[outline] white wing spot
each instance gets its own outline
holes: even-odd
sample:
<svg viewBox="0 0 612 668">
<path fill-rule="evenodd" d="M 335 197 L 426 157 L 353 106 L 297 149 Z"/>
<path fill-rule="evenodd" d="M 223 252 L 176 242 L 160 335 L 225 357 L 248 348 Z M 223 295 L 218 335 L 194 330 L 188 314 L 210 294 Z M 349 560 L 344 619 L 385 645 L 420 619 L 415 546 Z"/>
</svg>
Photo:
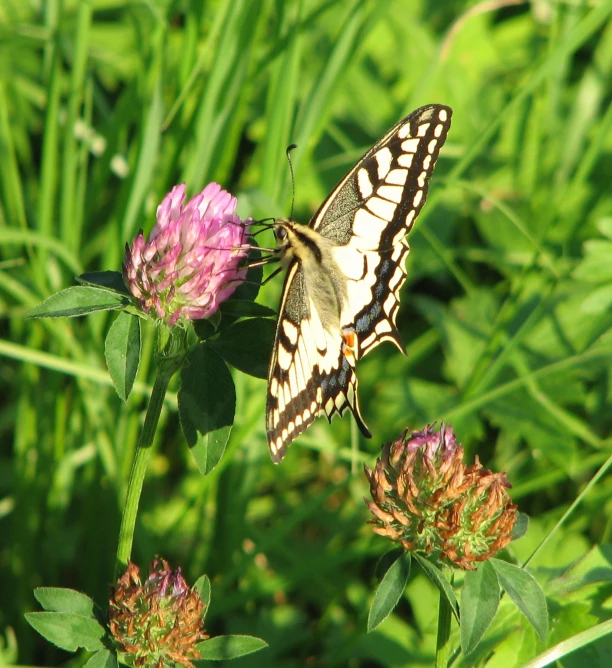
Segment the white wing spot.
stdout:
<svg viewBox="0 0 612 668">
<path fill-rule="evenodd" d="M 391 293 L 388 296 L 384 303 L 383 308 L 386 314 L 389 316 L 393 307 L 397 302 L 395 295 Z"/>
<path fill-rule="evenodd" d="M 311 413 L 309 409 L 305 409 L 303 413 L 303 417 L 304 421 L 308 421 L 311 416 Z"/>
<path fill-rule="evenodd" d="M 418 138 L 410 138 L 402 142 L 401 147 L 404 152 L 409 153 L 414 153 L 417 151 L 420 141 Z"/>
<path fill-rule="evenodd" d="M 290 352 L 280 344 L 278 347 L 278 358 L 277 356 L 279 366 L 284 370 L 289 369 L 292 364 L 293 358 Z"/>
<path fill-rule="evenodd" d="M 367 249 L 370 250 L 378 250 L 380 237 L 388 222 L 374 215 L 365 209 L 361 208 L 356 212 L 353 225 L 353 235 L 363 240 L 359 245 L 361 250 Z"/>
<path fill-rule="evenodd" d="M 281 433 L 281 437 L 282 441 L 285 441 L 287 439 L 288 433 L 287 429 L 285 428 L 284 428 Z"/>
<path fill-rule="evenodd" d="M 448 115 L 445 109 L 441 109 L 439 112 L 439 118 L 442 122 L 446 122 L 448 119 Z"/>
<path fill-rule="evenodd" d="M 390 170 L 393 157 L 391 152 L 388 147 L 384 147 L 372 156 L 376 159 L 377 165 L 377 171 L 379 179 L 384 179 Z"/>
<path fill-rule="evenodd" d="M 423 192 L 422 190 L 418 190 L 415 195 L 413 201 L 413 205 L 416 209 L 420 204 L 423 196 Z"/>
<path fill-rule="evenodd" d="M 401 245 L 406 236 L 406 231 L 404 227 L 402 227 L 396 234 L 393 239 L 392 242 L 392 246 Z"/>
<path fill-rule="evenodd" d="M 379 335 L 383 334 L 387 332 L 391 332 L 392 330 L 391 324 L 386 320 L 382 320 L 376 325 L 375 330 L 378 335 Z"/>
<path fill-rule="evenodd" d="M 341 409 L 345 402 L 345 398 L 342 394 L 338 394 L 335 398 L 335 404 L 338 411 Z"/>
<path fill-rule="evenodd" d="M 431 124 L 429 123 L 424 123 L 418 127 L 417 134 L 417 136 L 421 137 L 425 136 Z"/>
<path fill-rule="evenodd" d="M 386 199 L 396 203 L 400 203 L 404 189 L 400 186 L 394 185 L 383 185 L 377 190 L 377 194 Z"/>
<path fill-rule="evenodd" d="M 333 398 L 330 397 L 326 403 L 325 406 L 325 410 L 326 414 L 330 415 L 334 408 L 334 403 Z"/>
<path fill-rule="evenodd" d="M 390 280 L 388 286 L 391 291 L 395 291 L 402 284 L 405 279 L 405 274 L 401 267 L 398 267 L 393 275 Z"/>
<path fill-rule="evenodd" d="M 317 408 L 317 402 L 313 400 L 310 406 L 310 411 L 314 414 L 316 414 Z M 319 387 L 318 389 L 320 389 Z"/>
<path fill-rule="evenodd" d="M 426 171 L 421 172 L 421 173 L 417 179 L 417 184 L 418 184 L 420 188 L 424 188 L 427 174 Z"/>
<path fill-rule="evenodd" d="M 367 275 L 367 256 L 361 252 L 350 246 L 335 246 L 332 250 L 332 257 L 347 279 L 351 281 L 360 281 Z"/>
<path fill-rule="evenodd" d="M 413 154 L 409 153 L 398 155 L 397 162 L 400 167 L 409 168 L 411 167 L 413 159 Z"/>
<path fill-rule="evenodd" d="M 270 382 L 270 393 L 272 396 L 276 396 L 278 391 L 279 383 L 277 378 L 273 376 Z"/>
<path fill-rule="evenodd" d="M 295 362 L 289 369 L 289 384 L 292 396 L 294 397 L 298 395 L 300 389 L 298 385 L 298 380 L 296 366 Z"/>
<path fill-rule="evenodd" d="M 403 139 L 409 136 L 410 136 L 411 128 L 410 129 L 410 124 L 409 122 L 405 124 L 399 129 L 397 134 L 400 139 Z"/>
<path fill-rule="evenodd" d="M 293 432 L 295 429 L 295 423 L 292 421 L 290 421 L 287 426 L 287 429 L 289 433 Z"/>
<path fill-rule="evenodd" d="M 413 223 L 415 216 L 415 212 L 413 208 L 406 216 L 405 220 L 405 224 L 409 229 Z"/>
<path fill-rule="evenodd" d="M 282 388 L 280 388 L 280 390 L 277 396 L 277 405 L 279 413 L 279 414 L 283 412 L 284 412 L 285 406 L 284 393 Z"/>
<path fill-rule="evenodd" d="M 431 162 L 431 155 L 427 155 L 423 161 L 423 169 L 425 170 L 429 170 Z"/>
<path fill-rule="evenodd" d="M 301 426 L 303 422 L 302 417 L 301 415 L 296 415 L 295 420 L 296 427 L 300 427 Z"/>
<path fill-rule="evenodd" d="M 444 127 L 445 126 L 438 124 L 434 130 L 434 136 L 439 138 L 441 135 L 444 129 Z"/>
<path fill-rule="evenodd" d="M 363 340 L 362 344 L 362 348 L 365 349 L 375 342 L 376 338 L 376 335 L 373 331 L 367 338 Z"/>
<path fill-rule="evenodd" d="M 386 200 L 376 197 L 372 197 L 367 201 L 366 205 L 369 210 L 377 216 L 387 221 L 391 220 L 394 214 L 396 207 L 396 205 Z"/>
<path fill-rule="evenodd" d="M 403 244 L 397 244 L 393 249 L 392 253 L 391 258 L 393 262 L 397 262 L 400 258 L 405 252 L 406 250 Z"/>
<path fill-rule="evenodd" d="M 433 154 L 433 153 L 435 150 L 438 143 L 437 139 L 433 139 L 429 142 L 428 147 L 428 153 Z"/>
<path fill-rule="evenodd" d="M 287 407 L 290 403 L 292 399 L 292 394 L 291 389 L 289 383 L 285 383 L 283 386 L 284 392 L 284 396 L 285 404 Z"/>
<path fill-rule="evenodd" d="M 408 173 L 408 169 L 395 169 L 390 171 L 386 178 L 386 183 L 392 185 L 404 186 L 407 178 Z"/>
<path fill-rule="evenodd" d="M 298 329 L 294 323 L 289 320 L 283 320 L 282 324 L 284 333 L 287 337 L 293 346 L 296 343 L 298 334 Z"/>
<path fill-rule="evenodd" d="M 360 194 L 364 199 L 370 197 L 373 191 L 373 187 L 366 169 L 362 168 L 358 170 L 357 175 L 358 186 Z"/>
</svg>

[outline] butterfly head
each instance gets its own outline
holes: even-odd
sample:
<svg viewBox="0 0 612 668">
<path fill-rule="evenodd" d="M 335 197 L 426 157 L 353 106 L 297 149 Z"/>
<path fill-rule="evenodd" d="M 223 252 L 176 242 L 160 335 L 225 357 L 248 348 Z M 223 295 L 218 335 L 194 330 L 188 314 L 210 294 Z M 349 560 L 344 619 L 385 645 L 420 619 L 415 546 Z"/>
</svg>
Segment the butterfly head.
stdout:
<svg viewBox="0 0 612 668">
<path fill-rule="evenodd" d="M 299 234 L 295 229 L 294 223 L 286 219 L 277 219 L 274 224 L 273 229 L 276 245 L 274 253 L 280 260 L 282 265 L 286 265 L 294 258 L 298 242 Z"/>
</svg>

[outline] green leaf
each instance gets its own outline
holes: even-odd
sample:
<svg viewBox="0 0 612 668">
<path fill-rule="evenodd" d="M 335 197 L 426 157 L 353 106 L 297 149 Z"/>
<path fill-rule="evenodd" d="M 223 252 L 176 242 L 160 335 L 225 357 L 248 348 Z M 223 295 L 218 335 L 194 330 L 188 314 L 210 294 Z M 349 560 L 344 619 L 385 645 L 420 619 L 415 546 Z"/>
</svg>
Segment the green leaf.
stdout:
<svg viewBox="0 0 612 668">
<path fill-rule="evenodd" d="M 607 284 L 593 289 L 585 298 L 580 305 L 580 308 L 583 313 L 592 314 L 598 314 L 607 312 L 612 304 L 612 284 Z"/>
<path fill-rule="evenodd" d="M 612 242 L 607 240 L 596 239 L 584 242 L 585 257 L 571 274 L 575 279 L 584 281 L 597 283 L 612 280 Z"/>
<path fill-rule="evenodd" d="M 231 659 L 247 655 L 265 648 L 269 646 L 264 640 L 255 637 L 243 635 L 229 635 L 225 636 L 217 636 L 198 644 L 196 647 L 201 653 L 201 660 L 222 660 Z M 196 665 L 200 661 L 195 661 Z"/>
<path fill-rule="evenodd" d="M 207 475 L 216 465 L 222 456 L 230 434 L 234 419 L 236 398 L 233 380 L 227 366 L 219 356 L 206 345 L 200 343 L 190 354 L 181 372 L 181 388 L 178 394 L 179 415 L 184 435 L 199 469 L 203 475 Z"/>
<path fill-rule="evenodd" d="M 451 585 L 439 568 L 425 558 L 415 553 L 414 557 L 431 581 L 445 597 L 450 606 L 453 613 L 458 623 L 460 622 L 459 607 L 457 600 Z"/>
<path fill-rule="evenodd" d="M 118 309 L 127 304 L 127 300 L 121 295 L 106 289 L 86 286 L 74 286 L 54 294 L 30 311 L 27 316 L 28 318 L 57 317 L 73 317 L 85 315 L 92 312 Z"/>
<path fill-rule="evenodd" d="M 107 649 L 100 649 L 84 664 L 84 668 L 116 668 L 118 664 L 115 655 Z"/>
<path fill-rule="evenodd" d="M 201 599 L 205 606 L 204 616 L 206 616 L 210 604 L 211 596 L 211 585 L 208 576 L 204 574 L 198 578 L 193 587 L 198 593 Z"/>
<path fill-rule="evenodd" d="M 527 533 L 529 526 L 529 517 L 526 513 L 519 512 L 514 526 L 511 533 L 512 541 L 517 540 L 521 538 Z"/>
<path fill-rule="evenodd" d="M 461 594 L 461 623 L 460 627 L 461 637 L 461 648 L 466 655 L 472 652 L 476 647 L 494 618 L 497 611 L 500 599 L 500 586 L 494 569 L 488 562 L 484 562 L 476 571 L 470 571 L 466 572 Z"/>
<path fill-rule="evenodd" d="M 496 573 L 500 583 L 505 590 L 532 625 L 543 643 L 548 633 L 548 613 L 545 595 L 539 584 L 531 574 L 519 567 L 495 558 L 489 560 Z"/>
<path fill-rule="evenodd" d="M 137 374 L 140 360 L 141 346 L 141 338 L 140 319 L 122 311 L 111 325 L 105 341 L 105 356 L 108 370 L 118 395 L 123 401 L 127 401 Z"/>
<path fill-rule="evenodd" d="M 216 334 L 216 328 L 215 324 L 208 319 L 199 319 L 192 322 L 194 330 L 198 338 L 198 340 L 203 341 Z"/>
<path fill-rule="evenodd" d="M 37 600 L 46 611 L 61 612 L 66 612 L 95 618 L 95 604 L 93 600 L 84 594 L 78 591 L 66 588 L 48 587 L 40 587 L 33 590 L 34 595 Z"/>
<path fill-rule="evenodd" d="M 127 296 L 130 296 L 130 292 L 126 287 L 121 273 L 116 271 L 103 271 L 99 272 L 86 272 L 75 278 L 78 283 L 89 285 L 96 286 L 120 293 Z"/>
<path fill-rule="evenodd" d="M 245 317 L 276 317 L 276 312 L 272 309 L 256 302 L 245 300 L 236 300 L 238 299 L 225 302 L 221 307 L 222 313 L 236 318 Z"/>
<path fill-rule="evenodd" d="M 609 239 L 612 239 L 612 217 L 608 216 L 603 216 L 596 224 L 598 230 L 605 236 Z"/>
<path fill-rule="evenodd" d="M 268 365 L 273 343 L 275 331 L 275 323 L 269 319 L 259 318 L 252 318 L 236 322 L 221 332 L 218 339 L 212 339 L 207 342 L 227 363 L 248 374 L 260 378 L 266 378 Z"/>
<path fill-rule="evenodd" d="M 106 635 L 105 629 L 95 620 L 90 617 L 71 613 L 59 612 L 34 612 L 25 614 L 25 618 L 34 629 L 47 640 L 63 650 L 74 651 L 81 647 L 90 651 L 94 651 L 103 648 L 102 638 Z"/>
<path fill-rule="evenodd" d="M 374 571 L 375 578 L 380 581 L 388 570 L 401 555 L 406 553 L 403 547 L 398 547 L 390 550 L 381 556 L 377 562 Z"/>
<path fill-rule="evenodd" d="M 404 552 L 395 561 L 387 571 L 384 576 L 378 587 L 368 615 L 367 630 L 368 633 L 373 630 L 389 616 L 396 606 L 405 589 L 409 575 L 411 562 L 410 554 Z"/>
</svg>

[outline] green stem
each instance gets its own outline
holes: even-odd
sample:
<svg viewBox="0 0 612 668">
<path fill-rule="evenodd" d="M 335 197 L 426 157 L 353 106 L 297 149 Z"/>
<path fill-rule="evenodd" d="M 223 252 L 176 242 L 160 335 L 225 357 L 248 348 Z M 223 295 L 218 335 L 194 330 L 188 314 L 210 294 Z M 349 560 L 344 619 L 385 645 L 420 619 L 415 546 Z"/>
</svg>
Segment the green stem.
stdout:
<svg viewBox="0 0 612 668">
<path fill-rule="evenodd" d="M 142 431 L 138 442 L 129 480 L 119 535 L 115 567 L 115 578 L 119 577 L 125 570 L 131 557 L 136 518 L 147 466 L 154 438 L 166 393 L 170 380 L 174 374 L 181 366 L 186 354 L 185 340 L 183 335 L 176 336 L 160 329 L 158 333 L 158 345 L 164 352 L 158 356 L 158 374 L 155 380 Z"/>
<path fill-rule="evenodd" d="M 440 590 L 439 601 L 439 614 L 435 668 L 447 668 L 450 656 L 450 631 L 452 614 L 450 605 L 444 594 Z"/>
<path fill-rule="evenodd" d="M 160 373 L 156 378 L 144 423 L 137 447 L 130 475 L 120 530 L 116 560 L 115 571 L 116 578 L 125 570 L 130 559 L 137 513 L 148 461 L 151 453 L 151 448 L 171 374 Z"/>
</svg>

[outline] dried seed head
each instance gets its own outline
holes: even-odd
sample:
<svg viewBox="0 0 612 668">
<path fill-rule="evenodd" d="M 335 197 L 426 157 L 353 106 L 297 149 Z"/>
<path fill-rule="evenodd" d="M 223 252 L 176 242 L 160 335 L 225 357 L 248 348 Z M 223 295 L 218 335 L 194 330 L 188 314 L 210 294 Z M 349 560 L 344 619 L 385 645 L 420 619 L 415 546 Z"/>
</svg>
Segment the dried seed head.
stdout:
<svg viewBox="0 0 612 668">
<path fill-rule="evenodd" d="M 182 575 L 180 567 L 172 572 L 166 560 L 155 558 L 147 579 L 142 585 L 138 567 L 130 562 L 125 573 L 115 584 L 109 603 L 109 625 L 118 650 L 123 653 L 122 658 L 131 666 L 169 666 L 178 664 L 187 668 L 195 668 L 191 660 L 200 658 L 200 653 L 195 648 L 197 644 L 208 637 L 203 628 L 204 605 L 197 591 L 190 589 Z"/>
<path fill-rule="evenodd" d="M 373 501 L 365 500 L 375 519 L 371 520 L 375 532 L 401 544 L 406 550 L 424 553 L 442 562 L 468 570 L 473 570 L 476 564 L 489 558 L 509 543 L 518 508 L 512 504 L 507 492 L 510 485 L 503 473 L 495 473 L 483 468 L 476 456 L 474 465 L 468 467 L 463 464 L 463 448 L 457 444 L 452 428 L 443 424 L 437 433 L 432 424 L 420 432 L 405 432 L 394 442 L 383 446 L 382 453 L 373 470 L 365 468 Z"/>
</svg>

